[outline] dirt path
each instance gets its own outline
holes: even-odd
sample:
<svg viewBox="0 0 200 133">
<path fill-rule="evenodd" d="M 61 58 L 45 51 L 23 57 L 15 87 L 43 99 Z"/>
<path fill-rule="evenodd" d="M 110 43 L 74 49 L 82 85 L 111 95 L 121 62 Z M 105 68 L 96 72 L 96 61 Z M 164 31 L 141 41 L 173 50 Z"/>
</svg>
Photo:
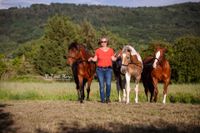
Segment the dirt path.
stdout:
<svg viewBox="0 0 200 133">
<path fill-rule="evenodd" d="M 165 105 L 157 103 L 142 103 L 136 104 L 132 103 L 128 105 L 122 103 L 118 103 L 114 102 L 108 104 L 104 104 L 97 102 L 92 101 L 88 101 L 83 104 L 73 101 L 74 102 L 58 101 L 8 101 L 4 102 L 0 101 L 0 133 L 5 133 L 9 132 L 14 133 L 50 133 L 54 132 L 58 133 L 71 132 L 117 132 L 149 132 L 147 133 L 156 132 L 160 132 L 164 133 L 173 132 L 200 132 L 200 105 L 180 104 L 167 104 Z"/>
</svg>

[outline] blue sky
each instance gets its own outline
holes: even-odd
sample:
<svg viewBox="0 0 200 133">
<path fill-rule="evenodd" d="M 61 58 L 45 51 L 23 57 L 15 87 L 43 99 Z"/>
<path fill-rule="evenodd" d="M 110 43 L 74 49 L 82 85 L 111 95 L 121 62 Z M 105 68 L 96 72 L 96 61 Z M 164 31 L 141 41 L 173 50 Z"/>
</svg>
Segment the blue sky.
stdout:
<svg viewBox="0 0 200 133">
<path fill-rule="evenodd" d="M 200 2 L 200 0 L 0 0 L 0 9 L 7 9 L 10 7 L 27 7 L 31 5 L 31 4 L 40 3 L 46 4 L 55 3 L 71 3 L 80 4 L 97 5 L 107 5 L 114 6 L 131 7 L 142 7 L 147 6 L 147 7 L 151 6 L 155 7 L 156 6 L 162 6 L 175 4 L 187 2 Z"/>
</svg>

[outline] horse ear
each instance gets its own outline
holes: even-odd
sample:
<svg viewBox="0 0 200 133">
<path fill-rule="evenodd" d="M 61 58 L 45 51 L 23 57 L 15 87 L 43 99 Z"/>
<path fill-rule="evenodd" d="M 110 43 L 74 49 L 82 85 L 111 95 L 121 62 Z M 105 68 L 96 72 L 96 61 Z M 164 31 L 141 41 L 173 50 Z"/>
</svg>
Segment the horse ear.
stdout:
<svg viewBox="0 0 200 133">
<path fill-rule="evenodd" d="M 167 48 L 163 48 L 164 53 L 168 52 Z"/>
</svg>

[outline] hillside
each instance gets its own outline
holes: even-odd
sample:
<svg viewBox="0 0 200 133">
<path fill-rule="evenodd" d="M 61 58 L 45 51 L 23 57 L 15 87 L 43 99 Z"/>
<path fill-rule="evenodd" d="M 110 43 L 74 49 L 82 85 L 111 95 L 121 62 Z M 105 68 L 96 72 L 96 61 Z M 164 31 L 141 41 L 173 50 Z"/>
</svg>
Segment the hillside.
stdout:
<svg viewBox="0 0 200 133">
<path fill-rule="evenodd" d="M 157 7 L 129 8 L 125 8 L 105 6 L 91 6 L 85 5 L 63 4 L 57 4 L 56 3 L 49 5 L 37 4 L 33 5 L 29 8 L 12 8 L 5 10 L 0 10 L 0 53 L 8 53 L 17 48 L 21 44 L 25 42 L 40 38 L 44 32 L 44 26 L 48 18 L 57 14 L 60 15 L 68 16 L 76 23 L 81 23 L 84 19 L 89 21 L 97 30 L 102 27 L 105 27 L 109 30 L 116 34 L 118 34 L 122 37 L 126 39 L 130 42 L 135 42 L 143 44 L 153 40 L 164 40 L 169 42 L 181 36 L 188 35 L 200 36 L 200 3 L 187 3 L 178 5 L 162 7 Z"/>
</svg>

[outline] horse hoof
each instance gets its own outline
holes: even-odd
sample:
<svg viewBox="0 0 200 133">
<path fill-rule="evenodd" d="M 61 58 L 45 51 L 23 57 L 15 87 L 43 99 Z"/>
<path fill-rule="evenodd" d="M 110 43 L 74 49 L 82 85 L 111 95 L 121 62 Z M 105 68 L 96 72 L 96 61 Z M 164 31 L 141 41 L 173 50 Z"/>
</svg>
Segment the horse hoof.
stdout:
<svg viewBox="0 0 200 133">
<path fill-rule="evenodd" d="M 129 102 L 126 102 L 126 104 L 129 104 Z"/>
<path fill-rule="evenodd" d="M 83 100 L 80 100 L 80 103 L 83 103 Z"/>
<path fill-rule="evenodd" d="M 85 100 L 90 101 L 90 99 L 88 98 Z"/>
<path fill-rule="evenodd" d="M 135 103 L 138 103 L 138 100 L 135 100 Z"/>
<path fill-rule="evenodd" d="M 121 101 L 126 102 L 126 100 L 124 99 Z"/>
</svg>

